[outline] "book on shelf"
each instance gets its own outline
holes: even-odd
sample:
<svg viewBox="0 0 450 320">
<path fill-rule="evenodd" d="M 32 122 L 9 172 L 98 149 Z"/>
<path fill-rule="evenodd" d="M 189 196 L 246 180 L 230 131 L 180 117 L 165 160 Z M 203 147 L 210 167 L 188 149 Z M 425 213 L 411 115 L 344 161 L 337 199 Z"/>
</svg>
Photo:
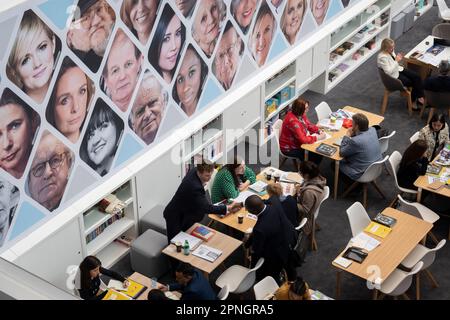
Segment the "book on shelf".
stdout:
<svg viewBox="0 0 450 320">
<path fill-rule="evenodd" d="M 191 233 L 191 235 L 196 237 L 204 241 L 208 241 L 215 233 L 215 231 L 213 231 L 202 225 L 198 225 Z"/>
<path fill-rule="evenodd" d="M 125 216 L 121 213 L 117 214 L 114 214 L 106 221 L 100 225 L 93 231 L 89 233 L 86 237 L 86 243 L 88 243 L 90 242 L 99 236 L 104 230 L 115 222 L 123 218 Z"/>
<path fill-rule="evenodd" d="M 206 260 L 212 262 L 216 261 L 221 255 L 223 251 L 202 244 L 196 249 L 191 253 L 196 256 Z"/>
<path fill-rule="evenodd" d="M 340 72 L 345 72 L 349 67 L 349 65 L 345 63 L 342 63 L 340 64 L 336 67 Z"/>
<path fill-rule="evenodd" d="M 346 42 L 343 43 L 342 46 L 344 49 L 349 50 L 353 48 L 354 44 L 354 43 L 346 41 Z"/>
<path fill-rule="evenodd" d="M 127 236 L 123 235 L 118 238 L 114 240 L 117 242 L 123 244 L 129 247 L 131 247 L 133 240 L 133 239 Z"/>
<path fill-rule="evenodd" d="M 280 95 L 280 105 L 286 102 L 290 99 L 290 92 L 291 90 L 289 86 L 287 86 L 282 89 L 281 88 Z"/>
<path fill-rule="evenodd" d="M 98 203 L 98 207 L 99 211 L 104 213 L 111 214 L 121 214 L 126 206 L 124 202 L 119 199 L 113 194 L 109 194 Z"/>
<path fill-rule="evenodd" d="M 173 238 L 172 238 L 170 242 L 175 245 L 178 241 L 179 242 L 182 244 L 184 244 L 186 240 L 188 241 L 190 249 L 190 251 L 192 251 L 199 246 L 202 241 L 202 240 L 187 233 L 182 231 L 181 231 Z"/>
<path fill-rule="evenodd" d="M 274 98 L 269 98 L 265 103 L 265 116 L 266 118 L 272 113 L 276 111 L 279 105 L 279 103 L 278 99 Z"/>
</svg>

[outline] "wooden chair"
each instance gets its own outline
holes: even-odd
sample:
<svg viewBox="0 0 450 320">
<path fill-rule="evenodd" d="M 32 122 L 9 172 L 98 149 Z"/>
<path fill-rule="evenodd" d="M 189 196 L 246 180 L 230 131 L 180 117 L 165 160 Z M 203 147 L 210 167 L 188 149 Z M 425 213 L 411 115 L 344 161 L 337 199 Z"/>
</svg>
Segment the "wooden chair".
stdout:
<svg viewBox="0 0 450 320">
<path fill-rule="evenodd" d="M 440 23 L 442 24 L 438 24 L 432 28 L 432 36 L 440 38 L 449 39 L 450 39 L 450 24 L 446 23 Z"/>
<path fill-rule="evenodd" d="M 403 86 L 402 82 L 398 79 L 392 77 L 386 74 L 382 68 L 378 68 L 379 74 L 383 84 L 385 88 L 381 110 L 381 115 L 384 115 L 387 107 L 389 95 L 394 92 L 399 91 L 401 95 L 407 99 L 407 103 L 409 115 L 412 115 L 412 108 L 411 90 Z"/>
<path fill-rule="evenodd" d="M 425 102 L 421 109 L 420 116 L 421 118 L 422 116 L 426 105 L 430 107 L 430 109 L 428 117 L 427 122 L 428 124 L 431 119 L 433 115 L 433 114 L 436 109 L 447 109 L 450 117 L 450 92 L 435 92 L 426 90 L 424 91 L 425 97 Z"/>
</svg>

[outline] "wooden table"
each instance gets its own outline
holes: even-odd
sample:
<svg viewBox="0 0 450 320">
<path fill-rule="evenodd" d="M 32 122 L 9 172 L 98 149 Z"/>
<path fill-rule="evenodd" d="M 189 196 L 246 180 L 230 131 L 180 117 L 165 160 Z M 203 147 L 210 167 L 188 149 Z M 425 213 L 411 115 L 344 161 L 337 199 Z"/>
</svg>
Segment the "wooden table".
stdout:
<svg viewBox="0 0 450 320">
<path fill-rule="evenodd" d="M 308 152 L 312 152 L 317 153 L 316 148 L 322 143 L 336 147 L 337 151 L 330 157 L 325 155 L 319 154 L 329 158 L 335 161 L 335 166 L 334 189 L 334 199 L 336 200 L 337 196 L 338 188 L 339 166 L 340 162 L 343 158 L 339 155 L 340 151 L 339 147 L 332 144 L 337 140 L 346 135 L 347 129 L 343 127 L 338 131 L 329 131 L 325 130 L 331 137 L 327 139 L 318 141 L 312 144 L 302 144 L 301 148 L 305 150 L 305 160 L 309 159 L 308 158 Z M 342 109 L 353 113 L 361 113 L 367 116 L 369 122 L 369 126 L 378 125 L 384 120 L 384 117 L 364 110 L 349 106 L 347 106 Z"/>
<path fill-rule="evenodd" d="M 421 202 L 422 195 L 422 191 L 425 190 L 438 194 L 442 196 L 449 197 L 450 199 L 450 186 L 446 185 L 445 184 L 438 189 L 432 189 L 429 187 L 428 176 L 426 175 L 422 175 L 424 176 L 419 176 L 414 183 L 414 184 L 418 189 L 417 198 L 417 202 Z"/>
<path fill-rule="evenodd" d="M 396 218 L 397 221 L 389 235 L 383 239 L 371 234 L 368 234 L 381 242 L 379 246 L 370 252 L 364 261 L 360 264 L 353 261 L 351 265 L 345 269 L 333 261 L 332 265 L 337 268 L 337 275 L 336 298 L 338 300 L 340 293 L 340 284 L 341 272 L 345 271 L 361 278 L 372 282 L 375 280 L 374 273 L 378 272 L 381 279 L 381 283 L 391 274 L 404 259 L 428 233 L 434 226 L 430 223 L 398 210 L 389 207 L 383 210 L 383 214 Z M 341 256 L 345 251 L 344 249 L 339 256 Z"/>
<path fill-rule="evenodd" d="M 222 218 L 218 215 L 214 214 L 210 214 L 209 217 L 214 221 L 216 221 L 226 225 L 243 233 L 245 233 L 254 227 L 257 221 L 253 219 L 247 217 L 247 212 L 245 208 L 241 208 L 238 212 L 228 215 Z M 274 182 L 274 180 L 268 181 L 265 176 L 264 172 L 269 169 L 279 170 L 278 169 L 269 167 L 264 169 L 261 173 L 257 175 L 256 179 L 267 183 Z M 239 213 L 244 215 L 243 223 L 241 224 L 238 223 L 238 217 Z M 263 199 L 268 199 L 267 193 L 260 197 Z M 300 177 L 298 173 L 296 174 Z"/>
<path fill-rule="evenodd" d="M 134 272 L 129 278 L 129 279 L 137 282 L 147 287 L 147 289 L 135 300 L 147 300 L 147 298 L 149 291 L 153 289 L 152 287 L 152 283 L 151 279 L 137 272 Z M 172 295 L 179 299 L 181 297 L 181 293 L 177 291 L 174 291 L 170 293 L 172 294 Z M 157 283 L 157 284 L 158 286 L 163 284 Z"/>
<path fill-rule="evenodd" d="M 184 252 L 176 252 L 176 247 L 172 244 L 167 246 L 162 252 L 167 255 L 183 262 L 190 263 L 194 267 L 200 270 L 208 277 L 210 273 L 214 271 L 219 265 L 223 263 L 225 259 L 229 257 L 232 253 L 242 245 L 242 241 L 236 239 L 217 231 L 207 227 L 209 229 L 215 232 L 214 236 L 209 239 L 209 241 L 203 243 L 208 246 L 222 251 L 222 254 L 214 262 L 210 262 L 194 255 L 191 253 L 187 256 L 182 253 Z M 202 224 L 196 223 L 186 231 L 190 234 L 195 227 Z"/>
</svg>

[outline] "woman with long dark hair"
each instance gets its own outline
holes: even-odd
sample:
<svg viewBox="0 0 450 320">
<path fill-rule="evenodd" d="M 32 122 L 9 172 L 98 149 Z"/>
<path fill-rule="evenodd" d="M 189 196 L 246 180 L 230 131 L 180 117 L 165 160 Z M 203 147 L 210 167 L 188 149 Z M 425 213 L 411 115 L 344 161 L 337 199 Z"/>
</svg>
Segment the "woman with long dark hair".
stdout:
<svg viewBox="0 0 450 320">
<path fill-rule="evenodd" d="M 428 161 L 426 157 L 426 153 L 428 148 L 427 141 L 419 139 L 410 145 L 405 151 L 402 158 L 397 175 L 398 182 L 399 186 L 404 188 L 411 189 L 418 189 L 414 185 L 415 180 L 420 176 L 425 174 L 427 169 Z"/>
<path fill-rule="evenodd" d="M 123 287 L 128 287 L 129 283 L 125 278 L 118 273 L 104 268 L 101 265 L 101 261 L 97 257 L 93 256 L 87 256 L 81 263 L 79 267 L 80 277 L 80 285 L 78 289 L 81 298 L 85 300 L 100 300 L 104 298 L 108 291 L 106 290 L 103 291 L 100 287 L 101 284 L 100 275 L 105 275 L 119 281 L 123 282 Z"/>
</svg>

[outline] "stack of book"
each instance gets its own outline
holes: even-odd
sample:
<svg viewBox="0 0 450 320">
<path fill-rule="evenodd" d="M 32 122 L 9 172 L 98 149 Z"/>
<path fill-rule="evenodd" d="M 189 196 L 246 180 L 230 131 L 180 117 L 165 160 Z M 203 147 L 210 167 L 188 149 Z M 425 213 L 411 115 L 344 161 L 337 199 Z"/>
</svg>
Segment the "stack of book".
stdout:
<svg viewBox="0 0 450 320">
<path fill-rule="evenodd" d="M 119 212 L 121 213 L 111 215 L 111 217 L 105 222 L 99 226 L 93 231 L 86 236 L 86 243 L 88 243 L 95 239 L 97 237 L 109 226 L 118 220 L 124 217 L 124 213 L 123 212 Z"/>
</svg>

